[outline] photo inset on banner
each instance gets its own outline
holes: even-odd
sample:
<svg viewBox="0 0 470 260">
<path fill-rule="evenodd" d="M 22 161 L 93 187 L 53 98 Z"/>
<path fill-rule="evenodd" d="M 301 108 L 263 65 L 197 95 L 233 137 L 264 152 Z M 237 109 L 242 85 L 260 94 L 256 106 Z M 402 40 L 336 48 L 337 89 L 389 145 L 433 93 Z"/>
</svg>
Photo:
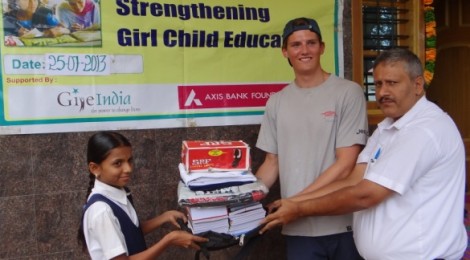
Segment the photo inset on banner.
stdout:
<svg viewBox="0 0 470 260">
<path fill-rule="evenodd" d="M 101 47 L 102 41 L 100 11 L 100 0 L 2 0 L 3 12 L 4 46 L 48 47 L 55 47 L 70 46 L 77 47 L 82 46 Z"/>
</svg>

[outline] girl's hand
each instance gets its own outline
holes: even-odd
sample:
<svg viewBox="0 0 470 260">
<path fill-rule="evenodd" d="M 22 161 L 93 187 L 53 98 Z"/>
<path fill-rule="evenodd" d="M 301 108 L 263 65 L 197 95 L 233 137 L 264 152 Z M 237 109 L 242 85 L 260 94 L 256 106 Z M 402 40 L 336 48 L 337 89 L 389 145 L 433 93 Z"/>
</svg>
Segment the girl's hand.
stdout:
<svg viewBox="0 0 470 260">
<path fill-rule="evenodd" d="M 186 223 L 187 221 L 185 214 L 179 211 L 175 210 L 171 210 L 163 213 L 147 221 L 145 221 L 141 222 L 141 228 L 144 234 L 147 234 L 152 231 L 166 223 L 170 223 L 171 224 L 175 227 L 179 229 L 183 228 L 178 224 L 178 219 L 181 224 L 181 222 Z"/>
<path fill-rule="evenodd" d="M 186 248 L 192 248 L 197 250 L 201 250 L 199 244 L 201 243 L 208 242 L 208 239 L 202 237 L 196 236 L 184 231 L 172 231 L 167 235 L 170 241 L 170 244 Z"/>
<path fill-rule="evenodd" d="M 160 215 L 164 223 L 171 223 L 171 224 L 179 229 L 181 229 L 181 227 L 178 223 L 177 219 L 182 219 L 185 223 L 187 222 L 187 218 L 186 218 L 185 214 L 179 211 L 173 210 L 169 210 L 171 211 L 167 211 Z"/>
</svg>

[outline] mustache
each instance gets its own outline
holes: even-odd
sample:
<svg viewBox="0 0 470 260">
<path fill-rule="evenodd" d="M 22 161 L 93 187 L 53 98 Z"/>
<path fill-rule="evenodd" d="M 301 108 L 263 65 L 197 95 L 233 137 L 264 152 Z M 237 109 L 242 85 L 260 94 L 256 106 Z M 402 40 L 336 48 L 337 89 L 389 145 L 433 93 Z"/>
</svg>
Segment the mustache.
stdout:
<svg viewBox="0 0 470 260">
<path fill-rule="evenodd" d="M 386 96 L 385 97 L 381 97 L 379 100 L 379 103 L 388 102 L 394 102 L 394 99 Z"/>
</svg>

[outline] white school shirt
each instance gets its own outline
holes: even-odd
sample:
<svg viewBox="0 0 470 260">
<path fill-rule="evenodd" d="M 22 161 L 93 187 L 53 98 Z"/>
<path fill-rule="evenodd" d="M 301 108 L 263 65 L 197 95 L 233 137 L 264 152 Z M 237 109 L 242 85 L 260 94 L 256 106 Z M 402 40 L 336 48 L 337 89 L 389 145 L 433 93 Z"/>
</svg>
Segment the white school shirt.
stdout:
<svg viewBox="0 0 470 260">
<path fill-rule="evenodd" d="M 126 247 L 125 239 L 120 227 L 119 221 L 115 216 L 110 206 L 106 203 L 101 201 L 97 201 L 86 210 L 83 223 L 85 238 L 90 256 L 94 260 L 110 259 L 123 254 L 128 254 L 127 245 Z M 131 219 L 134 224 L 138 225 L 138 218 L 135 209 L 127 198 L 127 195 L 125 189 L 118 189 L 95 179 L 95 183 L 89 198 L 94 194 L 98 193 L 106 197 L 114 202 L 122 208 Z"/>
</svg>

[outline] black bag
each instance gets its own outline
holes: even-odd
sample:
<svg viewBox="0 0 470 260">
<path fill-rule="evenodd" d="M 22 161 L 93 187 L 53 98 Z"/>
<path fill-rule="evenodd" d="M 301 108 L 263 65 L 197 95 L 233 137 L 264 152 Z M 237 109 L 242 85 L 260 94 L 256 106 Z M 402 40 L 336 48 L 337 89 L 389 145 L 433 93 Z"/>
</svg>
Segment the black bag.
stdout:
<svg viewBox="0 0 470 260">
<path fill-rule="evenodd" d="M 195 257 L 196 260 L 200 260 L 200 255 L 202 252 L 206 259 L 210 259 L 210 251 L 220 250 L 234 246 L 238 244 L 241 248 L 237 255 L 233 258 L 237 260 L 241 260 L 246 257 L 256 241 L 260 238 L 259 231 L 263 226 L 258 226 L 258 227 L 248 232 L 237 237 L 229 234 L 215 232 L 213 231 L 208 231 L 201 233 L 195 235 L 209 239 L 209 241 L 202 243 L 198 243 L 201 249 L 196 252 Z M 191 229 L 188 228 L 186 224 L 179 220 L 179 223 L 183 230 L 192 233 Z"/>
</svg>

